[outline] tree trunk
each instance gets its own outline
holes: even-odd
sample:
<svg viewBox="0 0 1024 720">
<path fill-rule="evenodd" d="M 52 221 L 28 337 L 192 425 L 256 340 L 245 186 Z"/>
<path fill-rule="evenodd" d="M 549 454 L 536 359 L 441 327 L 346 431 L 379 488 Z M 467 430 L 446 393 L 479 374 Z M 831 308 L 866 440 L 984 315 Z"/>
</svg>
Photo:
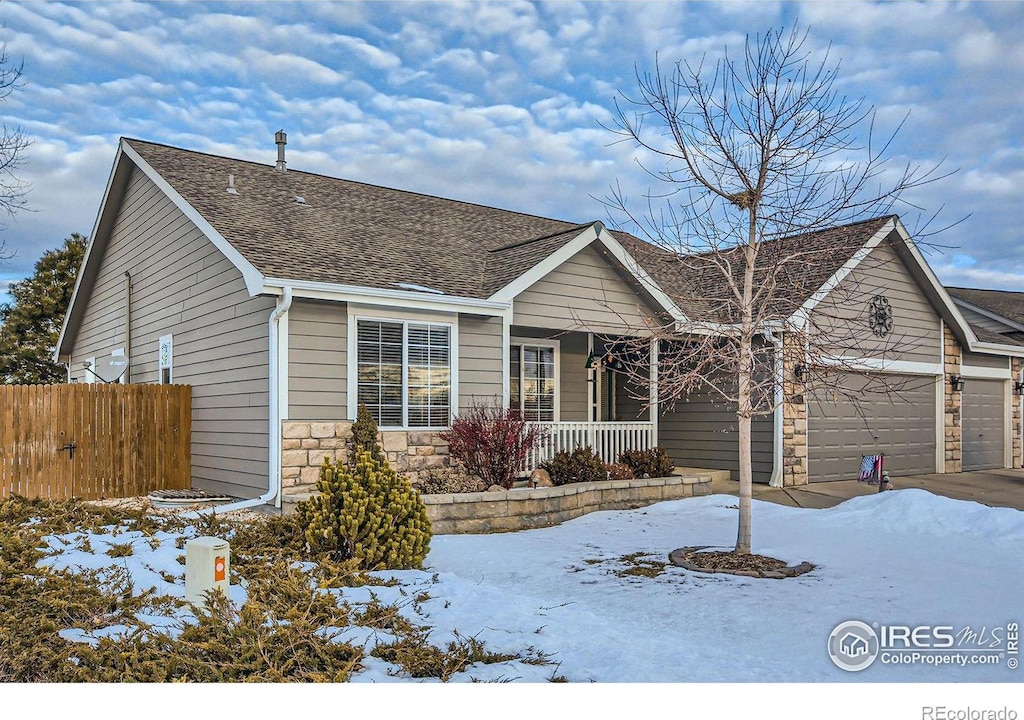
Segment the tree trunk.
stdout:
<svg viewBox="0 0 1024 720">
<path fill-rule="evenodd" d="M 738 416 L 739 441 L 739 517 L 737 537 L 735 552 L 740 553 L 751 553 L 751 524 L 752 473 L 751 452 L 751 416 Z"/>
</svg>

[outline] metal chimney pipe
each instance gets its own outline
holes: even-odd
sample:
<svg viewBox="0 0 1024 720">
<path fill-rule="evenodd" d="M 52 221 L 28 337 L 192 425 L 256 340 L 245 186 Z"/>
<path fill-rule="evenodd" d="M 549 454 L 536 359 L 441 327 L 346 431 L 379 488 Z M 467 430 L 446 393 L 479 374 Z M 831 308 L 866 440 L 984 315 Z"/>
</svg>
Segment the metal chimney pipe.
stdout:
<svg viewBox="0 0 1024 720">
<path fill-rule="evenodd" d="M 275 140 L 277 147 L 278 155 L 277 157 L 276 170 L 280 172 L 286 172 L 285 149 L 287 141 L 287 134 L 281 129 L 275 135 Z"/>
</svg>

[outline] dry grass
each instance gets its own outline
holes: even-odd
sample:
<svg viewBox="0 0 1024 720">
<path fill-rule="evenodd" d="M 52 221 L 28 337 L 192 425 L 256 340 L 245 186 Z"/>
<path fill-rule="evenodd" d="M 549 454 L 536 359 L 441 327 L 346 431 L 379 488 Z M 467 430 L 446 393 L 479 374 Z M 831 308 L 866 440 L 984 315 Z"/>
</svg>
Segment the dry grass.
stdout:
<svg viewBox="0 0 1024 720">
<path fill-rule="evenodd" d="M 306 556 L 303 534 L 293 518 L 257 516 L 228 519 L 218 515 L 189 520 L 176 513 L 155 513 L 143 503 L 44 502 L 15 497 L 0 503 L 0 682 L 342 682 L 361 669 L 367 652 L 394 663 L 396 675 L 449 679 L 474 664 L 509 661 L 545 662 L 544 658 L 528 648 L 522 656 L 490 654 L 476 638 L 460 638 L 440 648 L 428 642 L 428 629 L 413 622 L 400 606 L 374 601 L 353 608 L 339 599 L 337 588 L 382 583 L 349 565 Z M 171 628 L 152 626 L 139 617 L 190 618 L 183 600 L 150 592 L 136 592 L 126 571 L 69 571 L 42 565 L 48 552 L 45 536 L 65 536 L 81 550 L 90 551 L 88 533 L 139 532 L 143 539 L 111 544 L 106 554 L 119 559 L 139 552 L 160 533 L 181 534 L 174 546 L 182 549 L 187 538 L 203 535 L 229 537 L 232 547 L 232 583 L 244 580 L 248 599 L 239 607 L 216 594 L 193 619 L 180 621 Z M 374 649 L 339 640 L 342 633 L 353 625 L 385 630 L 394 641 Z M 93 642 L 75 642 L 61 635 L 70 628 L 94 636 Z M 164 574 L 165 581 L 181 583 L 183 577 Z M 420 594 L 411 603 L 425 602 L 429 595 Z"/>
</svg>

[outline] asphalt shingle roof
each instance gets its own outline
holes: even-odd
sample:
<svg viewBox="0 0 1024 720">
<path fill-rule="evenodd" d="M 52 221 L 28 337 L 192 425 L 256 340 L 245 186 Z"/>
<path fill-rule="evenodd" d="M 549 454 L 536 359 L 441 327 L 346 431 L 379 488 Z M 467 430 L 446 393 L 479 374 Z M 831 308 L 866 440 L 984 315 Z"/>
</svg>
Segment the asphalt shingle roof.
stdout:
<svg viewBox="0 0 1024 720">
<path fill-rule="evenodd" d="M 1016 323 L 1024 325 L 1024 292 L 947 287 L 947 291 L 952 297 L 1002 316 Z"/>
<path fill-rule="evenodd" d="M 281 172 L 268 165 L 211 155 L 133 139 L 125 141 L 261 273 L 270 277 L 393 289 L 399 282 L 432 288 L 450 295 L 485 298 L 537 263 L 588 226 L 293 170 Z M 227 193 L 229 174 L 233 176 L 238 195 Z"/>
<path fill-rule="evenodd" d="M 135 139 L 125 141 L 233 246 L 266 277 L 392 289 L 403 283 L 435 289 L 449 295 L 486 299 L 558 250 L 590 226 L 293 170 L 278 172 L 273 166 L 197 152 Z M 781 289 L 767 310 L 772 317 L 789 317 L 893 216 L 887 216 L 765 243 L 758 258 L 759 267 L 767 267 L 781 257 L 795 258 L 778 277 Z M 621 231 L 611 232 L 689 318 L 735 323 L 738 318 L 727 280 L 707 253 L 681 257 Z M 1024 324 L 1024 293 L 949 288 L 950 294 Z M 980 340 L 1015 343 L 1009 338 L 974 328 Z M 719 255 L 737 269 L 742 267 L 737 248 Z M 237 194 L 227 193 L 228 177 L 232 176 Z"/>
<path fill-rule="evenodd" d="M 778 291 L 765 309 L 769 318 L 787 319 L 894 216 L 884 216 L 825 230 L 801 234 L 764 243 L 759 250 L 755 280 L 764 276 L 764 268 L 773 267 L 782 260 L 786 260 L 777 276 Z M 738 310 L 728 279 L 718 265 L 724 261 L 731 265 L 734 278 L 739 281 L 743 266 L 741 251 L 735 248 L 716 254 L 707 253 L 682 256 L 654 246 L 622 233 L 616 233 L 619 239 L 688 317 L 725 323 L 739 322 Z"/>
</svg>

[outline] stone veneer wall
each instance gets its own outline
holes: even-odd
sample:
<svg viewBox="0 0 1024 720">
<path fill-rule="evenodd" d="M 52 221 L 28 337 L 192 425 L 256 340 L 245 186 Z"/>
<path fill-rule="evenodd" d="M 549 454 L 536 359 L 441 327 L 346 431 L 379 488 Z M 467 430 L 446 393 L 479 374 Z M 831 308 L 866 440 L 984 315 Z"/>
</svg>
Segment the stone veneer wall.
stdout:
<svg viewBox="0 0 1024 720">
<path fill-rule="evenodd" d="M 1024 468 L 1024 447 L 1022 447 L 1022 430 L 1024 430 L 1024 416 L 1022 416 L 1022 397 L 1014 394 L 1011 397 L 1012 406 L 1011 415 L 1011 442 L 1012 460 L 1011 464 L 1013 468 Z M 1011 364 L 1012 372 L 1012 384 L 1022 380 L 1022 370 L 1024 370 L 1024 360 L 1017 358 L 1012 358 Z"/>
<path fill-rule="evenodd" d="M 346 444 L 351 434 L 352 422 L 313 422 L 288 420 L 282 424 L 282 487 L 292 493 L 314 486 L 319 476 L 319 469 L 324 459 L 334 462 L 346 460 Z M 392 467 L 415 480 L 420 472 L 449 464 L 448 446 L 436 433 L 427 431 L 381 431 L 378 436 L 383 450 Z"/>
<path fill-rule="evenodd" d="M 784 486 L 806 485 L 808 481 L 808 449 L 806 387 L 805 383 L 796 381 L 795 366 L 803 362 L 803 348 L 801 335 L 785 335 L 783 342 L 783 424 L 782 473 Z"/>
<path fill-rule="evenodd" d="M 944 355 L 945 361 L 943 382 L 944 392 L 944 456 L 945 460 L 944 473 L 957 473 L 962 471 L 962 432 L 961 419 L 962 393 L 951 389 L 949 377 L 955 374 L 961 374 L 962 354 L 961 346 L 949 329 L 944 327 Z"/>
</svg>

